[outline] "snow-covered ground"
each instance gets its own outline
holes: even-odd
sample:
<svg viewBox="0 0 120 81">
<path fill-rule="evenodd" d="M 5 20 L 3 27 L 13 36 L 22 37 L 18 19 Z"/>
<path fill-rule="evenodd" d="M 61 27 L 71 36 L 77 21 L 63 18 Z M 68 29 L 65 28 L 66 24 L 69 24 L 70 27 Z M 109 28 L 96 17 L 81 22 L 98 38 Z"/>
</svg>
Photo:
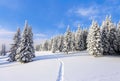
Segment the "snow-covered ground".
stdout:
<svg viewBox="0 0 120 81">
<path fill-rule="evenodd" d="M 68 54 L 59 53 L 53 54 L 50 52 L 36 52 L 37 57 L 33 59 L 35 60 L 34 61 L 29 63 L 23 64 L 16 62 L 10 63 L 6 61 L 7 57 L 0 57 L 0 81 L 120 81 L 120 57 L 111 56 L 105 57 L 97 57 L 89 56 L 87 52 L 85 51 L 81 51 L 83 52 L 79 52 Z"/>
</svg>

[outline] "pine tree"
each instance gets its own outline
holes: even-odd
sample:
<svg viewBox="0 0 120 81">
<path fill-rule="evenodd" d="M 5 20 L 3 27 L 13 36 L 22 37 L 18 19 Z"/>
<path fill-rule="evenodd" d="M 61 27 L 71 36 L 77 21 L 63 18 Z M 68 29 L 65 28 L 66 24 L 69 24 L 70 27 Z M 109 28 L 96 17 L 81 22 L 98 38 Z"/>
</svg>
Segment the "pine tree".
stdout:
<svg viewBox="0 0 120 81">
<path fill-rule="evenodd" d="M 29 41 L 29 45 L 30 49 L 29 49 L 31 53 L 31 57 L 34 58 L 35 56 L 35 51 L 33 39 L 32 27 L 30 26 L 29 25 L 28 30 Z"/>
<path fill-rule="evenodd" d="M 39 51 L 42 51 L 42 44 L 40 44 L 39 47 L 40 47 Z"/>
<path fill-rule="evenodd" d="M 48 51 L 52 50 L 51 49 L 51 40 L 48 40 Z"/>
<path fill-rule="evenodd" d="M 1 54 L 0 53 L 1 56 L 5 56 L 6 54 L 6 48 L 5 44 L 2 44 L 2 47 L 0 52 Z"/>
<path fill-rule="evenodd" d="M 84 50 L 85 47 L 84 46 L 83 33 L 83 32 L 80 28 L 80 27 L 79 25 L 75 35 L 75 40 L 76 50 L 80 50 L 78 51 Z"/>
<path fill-rule="evenodd" d="M 16 57 L 17 61 L 19 61 L 23 63 L 26 63 L 32 61 L 32 57 L 33 58 L 35 54 L 34 55 L 34 51 L 33 42 L 32 35 L 33 37 L 32 30 L 28 25 L 27 20 L 25 23 L 24 31 L 23 29 L 22 36 L 20 46 L 18 49 Z"/>
<path fill-rule="evenodd" d="M 117 34 L 116 28 L 114 24 L 111 24 L 111 26 L 108 36 L 109 39 L 108 40 L 110 45 L 109 49 L 110 48 L 108 53 L 111 55 L 112 53 L 112 55 L 117 53 L 117 47 L 116 49 L 117 43 L 117 36 L 116 38 Z"/>
<path fill-rule="evenodd" d="M 116 44 L 117 42 L 117 47 L 116 48 L 118 53 L 120 54 L 120 20 L 117 25 L 117 35 L 116 36 L 117 40 Z"/>
<path fill-rule="evenodd" d="M 72 50 L 70 51 L 75 51 L 76 50 L 75 43 L 75 32 L 72 32 L 71 44 L 71 48 Z"/>
<path fill-rule="evenodd" d="M 43 51 L 48 51 L 49 47 L 48 49 L 49 44 L 47 39 L 43 44 Z"/>
<path fill-rule="evenodd" d="M 15 58 L 15 57 L 17 53 L 18 48 L 21 41 L 20 42 L 21 38 L 20 28 L 18 28 L 17 31 L 14 36 L 13 40 L 13 44 L 11 45 L 9 57 L 8 61 L 12 62 L 17 60 Z"/>
<path fill-rule="evenodd" d="M 58 49 L 58 44 L 57 37 L 54 37 L 53 39 L 52 48 L 52 52 L 55 53 Z"/>
<path fill-rule="evenodd" d="M 88 49 L 87 48 L 87 39 L 88 31 L 86 29 L 82 31 L 84 32 L 82 33 L 83 37 L 83 40 L 84 44 L 83 42 L 84 46 L 84 50 Z"/>
<path fill-rule="evenodd" d="M 58 36 L 58 48 L 59 52 L 62 52 L 64 47 L 64 37 L 65 36 L 62 35 Z"/>
<path fill-rule="evenodd" d="M 112 24 L 111 19 L 112 18 L 107 16 L 105 21 L 103 21 L 101 28 L 101 37 L 102 41 L 103 53 L 105 55 L 109 54 L 110 46 L 109 39 L 108 35 L 109 37 L 109 32 L 111 28 L 111 22 Z"/>
<path fill-rule="evenodd" d="M 36 51 L 40 51 L 40 45 L 36 45 L 35 47 Z"/>
<path fill-rule="evenodd" d="M 88 47 L 87 45 L 88 49 L 88 50 L 91 55 L 98 56 L 102 55 L 102 50 L 103 52 L 102 47 L 101 39 L 100 30 L 98 26 L 97 22 L 93 21 L 88 34 L 88 41 L 87 39 Z"/>
<path fill-rule="evenodd" d="M 70 30 L 69 25 L 65 34 L 64 41 L 64 50 L 63 48 L 64 52 L 66 52 L 68 55 L 68 52 L 72 50 L 71 41 L 72 43 L 72 34 Z"/>
</svg>

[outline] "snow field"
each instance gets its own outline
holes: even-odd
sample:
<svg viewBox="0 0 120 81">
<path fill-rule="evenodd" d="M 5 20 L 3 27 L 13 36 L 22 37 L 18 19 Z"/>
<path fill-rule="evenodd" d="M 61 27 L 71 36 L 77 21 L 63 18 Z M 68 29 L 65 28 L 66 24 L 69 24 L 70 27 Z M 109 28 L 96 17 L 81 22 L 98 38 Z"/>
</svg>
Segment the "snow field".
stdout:
<svg viewBox="0 0 120 81">
<path fill-rule="evenodd" d="M 83 52 L 77 52 L 68 54 L 58 53 L 52 54 L 54 53 L 48 52 L 36 52 L 37 57 L 33 59 L 35 61 L 26 64 L 22 64 L 18 62 L 9 63 L 6 61 L 4 61 L 8 58 L 4 57 L 0 57 L 0 81 L 120 81 L 120 69 L 119 71 L 120 65 L 120 58 L 118 57 L 113 56 L 101 57 L 96 57 L 98 58 L 88 55 L 89 54 L 85 51 L 81 51 Z"/>
</svg>

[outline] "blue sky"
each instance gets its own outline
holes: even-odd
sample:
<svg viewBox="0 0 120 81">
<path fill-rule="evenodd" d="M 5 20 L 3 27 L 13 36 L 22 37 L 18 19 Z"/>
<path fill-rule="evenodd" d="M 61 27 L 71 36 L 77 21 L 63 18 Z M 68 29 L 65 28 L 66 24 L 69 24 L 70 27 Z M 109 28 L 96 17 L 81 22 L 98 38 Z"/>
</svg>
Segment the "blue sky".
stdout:
<svg viewBox="0 0 120 81">
<path fill-rule="evenodd" d="M 8 39 L 12 39 L 13 34 L 16 30 L 18 26 L 19 27 L 22 29 L 23 29 L 25 19 L 26 20 L 28 20 L 29 26 L 30 24 L 33 28 L 34 35 L 36 39 L 37 40 L 39 41 L 40 40 L 49 38 L 54 35 L 64 33 L 68 24 L 73 31 L 77 29 L 77 24 L 80 24 L 82 28 L 89 27 L 91 23 L 92 19 L 97 20 L 100 25 L 103 19 L 104 20 L 106 15 L 110 15 L 112 16 L 112 20 L 116 23 L 120 20 L 120 5 L 119 0 L 0 0 L 0 40 L 4 41 L 4 42 L 8 40 Z"/>
</svg>

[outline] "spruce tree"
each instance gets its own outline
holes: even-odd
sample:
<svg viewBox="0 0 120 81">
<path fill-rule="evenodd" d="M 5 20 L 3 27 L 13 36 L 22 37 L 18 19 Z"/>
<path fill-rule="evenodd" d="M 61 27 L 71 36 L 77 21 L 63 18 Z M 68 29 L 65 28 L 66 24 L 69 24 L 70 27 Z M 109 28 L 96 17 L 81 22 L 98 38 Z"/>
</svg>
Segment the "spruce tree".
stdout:
<svg viewBox="0 0 120 81">
<path fill-rule="evenodd" d="M 64 47 L 64 37 L 65 36 L 62 35 L 58 36 L 58 48 L 59 52 L 62 52 Z"/>
<path fill-rule="evenodd" d="M 1 54 L 0 53 L 1 56 L 5 56 L 6 54 L 6 48 L 5 44 L 2 44 L 2 47 L 0 52 Z"/>
<path fill-rule="evenodd" d="M 68 55 L 68 52 L 72 50 L 72 45 L 71 47 L 72 43 L 71 45 L 72 39 L 72 32 L 70 30 L 69 25 L 66 32 L 65 31 L 64 44 L 64 50 L 63 48 L 64 52 L 66 52 Z"/>
<path fill-rule="evenodd" d="M 35 49 L 36 51 L 40 51 L 40 45 L 36 45 Z"/>
<path fill-rule="evenodd" d="M 83 40 L 84 44 L 83 42 L 84 46 L 84 50 L 88 49 L 87 48 L 87 39 L 88 31 L 86 29 L 82 31 L 84 32 L 82 33 L 83 37 Z"/>
<path fill-rule="evenodd" d="M 58 49 L 58 44 L 57 37 L 54 37 L 53 39 L 52 48 L 52 52 L 55 53 Z"/>
<path fill-rule="evenodd" d="M 72 50 L 70 51 L 75 51 L 76 50 L 75 43 L 75 32 L 72 32 L 71 44 L 71 48 Z"/>
<path fill-rule="evenodd" d="M 49 49 L 49 44 L 47 39 L 43 44 L 43 51 L 48 51 Z"/>
<path fill-rule="evenodd" d="M 39 51 L 42 51 L 42 44 L 40 44 L 39 47 L 40 47 Z"/>
<path fill-rule="evenodd" d="M 52 50 L 51 49 L 51 40 L 48 40 L 48 51 Z"/>
<path fill-rule="evenodd" d="M 80 28 L 80 27 L 79 25 L 75 35 L 75 39 L 76 49 L 77 50 L 79 51 L 84 50 L 85 47 L 84 46 L 83 33 L 83 32 Z"/>
<path fill-rule="evenodd" d="M 102 41 L 103 53 L 104 55 L 108 55 L 109 54 L 110 46 L 109 39 L 110 41 L 109 36 L 109 32 L 111 28 L 111 22 L 112 24 L 111 19 L 111 17 L 107 16 L 106 17 L 105 21 L 103 21 L 101 28 L 101 37 Z"/>
<path fill-rule="evenodd" d="M 32 61 L 32 58 L 35 57 L 34 51 L 33 42 L 32 35 L 33 37 L 32 30 L 28 25 L 27 20 L 25 23 L 24 31 L 23 29 L 22 36 L 20 46 L 18 49 L 16 57 L 17 61 L 19 61 L 23 63 L 26 63 Z"/>
<path fill-rule="evenodd" d="M 117 25 L 117 35 L 116 36 L 117 40 L 116 44 L 117 42 L 117 47 L 116 48 L 118 53 L 120 54 L 120 20 Z"/>
<path fill-rule="evenodd" d="M 88 50 L 91 55 L 98 56 L 102 55 L 103 51 L 102 48 L 101 39 L 100 30 L 98 26 L 97 22 L 93 21 L 89 31 L 89 32 L 88 36 L 89 34 L 88 38 L 88 42 L 87 40 L 88 44 L 87 48 L 88 46 Z M 89 37 L 90 37 L 90 38 L 89 39 Z"/>
<path fill-rule="evenodd" d="M 28 30 L 29 42 L 30 44 L 29 45 L 31 53 L 31 57 L 34 58 L 35 56 L 35 50 L 34 46 L 33 37 L 32 27 L 30 26 L 29 25 Z"/>
<path fill-rule="evenodd" d="M 111 24 L 111 26 L 108 37 L 110 39 L 108 39 L 110 46 L 109 53 L 108 51 L 109 55 L 117 54 L 117 36 L 116 38 L 117 34 L 116 28 L 114 24 Z"/>
<path fill-rule="evenodd" d="M 18 48 L 21 41 L 20 42 L 21 38 L 21 35 L 20 28 L 18 28 L 17 31 L 14 36 L 13 40 L 13 44 L 11 45 L 9 57 L 8 61 L 12 62 L 17 60 L 15 58 L 15 57 L 17 53 Z"/>
</svg>

